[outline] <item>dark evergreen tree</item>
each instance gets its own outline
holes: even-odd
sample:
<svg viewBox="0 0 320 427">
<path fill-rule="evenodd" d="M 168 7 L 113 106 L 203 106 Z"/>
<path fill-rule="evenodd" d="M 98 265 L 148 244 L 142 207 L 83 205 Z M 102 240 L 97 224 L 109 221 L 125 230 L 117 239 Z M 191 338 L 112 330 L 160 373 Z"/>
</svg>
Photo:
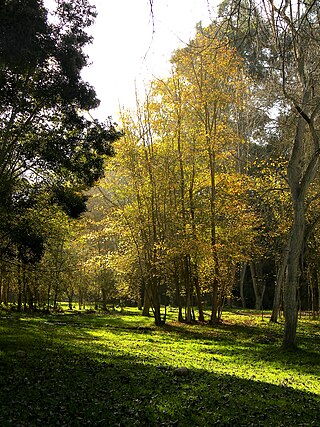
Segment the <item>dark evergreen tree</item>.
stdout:
<svg viewBox="0 0 320 427">
<path fill-rule="evenodd" d="M 99 106 L 99 101 L 93 88 L 81 79 L 81 70 L 88 64 L 88 59 L 83 50 L 84 46 L 92 41 L 86 30 L 93 22 L 96 15 L 95 8 L 89 4 L 87 0 L 62 0 L 58 2 L 50 20 L 49 12 L 44 6 L 42 0 L 0 0 L 0 226 L 4 250 L 7 246 L 3 242 L 11 239 L 20 245 L 21 235 L 13 225 L 15 220 L 24 209 L 36 202 L 34 195 L 43 192 L 51 194 L 50 201 L 57 203 L 72 217 L 77 217 L 85 208 L 84 190 L 93 185 L 103 172 L 103 165 L 105 156 L 112 154 L 112 142 L 121 135 L 108 117 L 104 124 L 89 118 L 83 113 Z M 29 228 L 26 223 L 24 229 Z"/>
</svg>

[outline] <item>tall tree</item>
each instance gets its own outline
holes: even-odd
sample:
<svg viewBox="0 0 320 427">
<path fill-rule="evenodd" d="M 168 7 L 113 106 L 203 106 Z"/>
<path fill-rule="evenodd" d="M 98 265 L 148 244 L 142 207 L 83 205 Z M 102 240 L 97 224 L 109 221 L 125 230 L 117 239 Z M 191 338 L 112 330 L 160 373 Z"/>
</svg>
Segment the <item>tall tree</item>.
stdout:
<svg viewBox="0 0 320 427">
<path fill-rule="evenodd" d="M 119 251 L 128 262 L 127 271 L 139 272 L 147 309 L 151 303 L 157 323 L 161 323 L 160 308 L 160 299 L 168 295 L 179 304 L 179 320 L 183 319 L 181 303 L 185 302 L 185 318 L 188 322 L 194 319 L 193 304 L 196 296 L 200 320 L 204 319 L 201 311 L 203 294 L 210 292 L 213 297 L 212 321 L 219 321 L 224 300 L 234 283 L 236 264 L 248 258 L 248 250 L 253 240 L 252 225 L 254 216 L 247 202 L 247 190 L 249 179 L 237 171 L 236 153 L 241 142 L 236 131 L 235 110 L 241 108 L 245 96 L 243 83 L 246 79 L 235 51 L 214 38 L 213 32 L 199 28 L 196 41 L 187 49 L 175 52 L 171 77 L 153 82 L 146 101 L 135 115 L 123 115 L 124 141 L 115 145 L 117 155 L 108 164 L 106 170 L 106 182 L 102 184 L 102 193 L 110 208 L 107 213 L 119 238 Z"/>
<path fill-rule="evenodd" d="M 279 2 L 272 0 L 267 0 L 260 2 L 253 0 L 242 0 L 235 2 L 231 1 L 222 13 L 229 26 L 229 30 L 235 37 L 239 46 L 243 43 L 248 43 L 268 77 L 273 81 L 274 92 L 277 96 L 278 103 L 284 103 L 287 109 L 292 109 L 293 124 L 295 131 L 290 143 L 290 150 L 287 171 L 287 180 L 289 185 L 293 207 L 292 222 L 282 260 L 281 275 L 285 273 L 284 288 L 284 311 L 285 319 L 284 346 L 288 348 L 296 347 L 296 334 L 298 314 L 297 294 L 300 272 L 300 261 L 304 246 L 308 191 L 318 169 L 319 155 L 319 120 L 320 102 L 319 69 L 320 30 L 319 21 L 319 1 L 301 1 L 303 0 Z"/>
<path fill-rule="evenodd" d="M 189 93 L 188 104 L 193 113 L 193 118 L 198 125 L 198 132 L 202 138 L 203 150 L 207 158 L 207 166 L 210 173 L 210 178 L 208 184 L 210 233 L 212 264 L 212 306 L 211 321 L 215 323 L 218 319 L 218 301 L 220 272 L 218 255 L 217 224 L 217 174 L 223 163 L 217 159 L 229 156 L 225 153 L 230 149 L 230 141 L 238 138 L 233 130 L 231 124 L 234 113 L 233 109 L 236 105 L 240 106 L 243 99 L 243 87 L 244 75 L 241 70 L 241 63 L 235 51 L 228 44 L 225 39 L 220 41 L 216 36 L 216 28 L 212 26 L 205 29 L 199 27 L 196 36 L 189 46 L 175 53 L 172 60 L 180 74 L 184 77 Z"/>
<path fill-rule="evenodd" d="M 17 207 L 32 202 L 33 194 L 42 191 L 50 191 L 52 202 L 59 203 L 70 216 L 77 217 L 85 207 L 85 199 L 81 191 L 94 183 L 102 174 L 104 156 L 111 154 L 111 143 L 120 136 L 111 122 L 102 123 L 85 118 L 83 112 L 96 107 L 99 103 L 93 88 L 81 79 L 81 70 L 89 62 L 82 48 L 92 40 L 85 30 L 92 24 L 96 15 L 95 10 L 86 0 L 64 0 L 57 2 L 53 19 L 48 20 L 48 13 L 41 0 L 9 0 L 0 2 L 0 183 L 0 201 L 1 231 L 3 236 L 10 234 L 13 239 L 15 234 L 9 230 L 17 211 Z"/>
</svg>

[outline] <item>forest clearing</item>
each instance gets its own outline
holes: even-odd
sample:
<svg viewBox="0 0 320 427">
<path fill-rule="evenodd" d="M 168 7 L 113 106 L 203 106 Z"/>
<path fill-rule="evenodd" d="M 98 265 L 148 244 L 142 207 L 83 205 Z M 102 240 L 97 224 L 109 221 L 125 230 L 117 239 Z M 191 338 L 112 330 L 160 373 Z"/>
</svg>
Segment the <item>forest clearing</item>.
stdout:
<svg viewBox="0 0 320 427">
<path fill-rule="evenodd" d="M 136 107 L 122 107 L 116 123 L 106 110 L 101 121 L 94 115 L 101 102 L 93 86 L 83 79 L 83 71 L 91 65 L 86 49 L 92 42 L 97 9 L 108 2 L 83 0 L 6 0 L 0 4 L 0 427 L 49 426 L 200 426 L 319 426 L 320 270 L 320 27 L 319 0 L 223 0 L 207 26 L 195 22 L 193 38 L 173 49 L 165 76 L 154 76 L 145 85 L 143 93 L 135 92 Z M 117 39 L 103 43 L 103 79 L 108 80 L 108 70 L 121 68 L 108 49 Z M 146 0 L 153 36 L 156 26 L 156 0 Z M 131 38 L 118 16 L 111 16 L 127 39 Z M 129 59 L 130 47 L 120 57 Z M 130 59 L 124 68 L 130 72 Z"/>
<path fill-rule="evenodd" d="M 0 426 L 183 426 L 318 426 L 320 419 L 320 391 L 319 364 L 320 332 L 319 323 L 307 316 L 300 318 L 298 332 L 300 349 L 294 352 L 281 350 L 281 325 L 269 323 L 270 312 L 263 314 L 248 310 L 229 310 L 224 313 L 224 321 L 219 325 L 178 323 L 176 310 L 169 311 L 167 324 L 162 327 L 155 326 L 151 318 L 143 317 L 136 308 L 126 308 L 107 315 L 87 312 L 69 311 L 54 315 L 36 314 L 23 314 L 1 311 L 0 324 Z"/>
</svg>

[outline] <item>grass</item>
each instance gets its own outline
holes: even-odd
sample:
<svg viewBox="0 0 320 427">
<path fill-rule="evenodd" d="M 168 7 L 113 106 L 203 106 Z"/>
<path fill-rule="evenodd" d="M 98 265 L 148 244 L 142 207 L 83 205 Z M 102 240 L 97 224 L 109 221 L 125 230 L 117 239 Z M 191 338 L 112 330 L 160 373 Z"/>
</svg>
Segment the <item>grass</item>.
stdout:
<svg viewBox="0 0 320 427">
<path fill-rule="evenodd" d="M 320 426 L 320 392 L 319 369 L 320 323 L 307 318 L 300 321 L 298 330 L 299 350 L 294 353 L 281 350 L 282 325 L 270 325 L 267 318 L 250 311 L 225 312 L 223 324 L 217 326 L 180 324 L 174 321 L 176 313 L 171 313 L 168 324 L 161 328 L 154 327 L 152 318 L 142 317 L 136 309 L 130 309 L 107 316 L 66 312 L 58 315 L 22 315 L 0 312 L 0 426 L 225 426 Z M 179 376 L 174 369 L 182 366 L 188 368 L 187 375 Z"/>
</svg>

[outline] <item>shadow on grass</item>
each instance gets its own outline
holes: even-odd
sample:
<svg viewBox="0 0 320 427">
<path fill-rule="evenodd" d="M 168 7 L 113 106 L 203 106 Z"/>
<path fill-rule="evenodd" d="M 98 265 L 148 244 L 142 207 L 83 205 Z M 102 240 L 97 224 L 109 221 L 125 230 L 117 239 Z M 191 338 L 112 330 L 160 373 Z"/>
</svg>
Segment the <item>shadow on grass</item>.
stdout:
<svg viewBox="0 0 320 427">
<path fill-rule="evenodd" d="M 137 357 L 123 356 L 107 351 L 97 359 L 94 351 L 87 352 L 81 347 L 71 346 L 78 337 L 87 337 L 84 328 L 77 329 L 72 320 L 63 322 L 59 316 L 54 318 L 17 320 L 9 319 L 1 321 L 0 350 L 0 427 L 11 426 L 197 426 L 318 426 L 320 420 L 319 399 L 316 395 L 294 390 L 289 387 L 242 379 L 229 375 L 220 375 L 202 370 L 190 370 L 186 376 L 176 376 L 173 369 L 165 366 L 155 366 Z"/>
<path fill-rule="evenodd" d="M 215 326 L 207 326 L 202 330 L 189 328 L 182 324 L 175 323 L 165 325 L 164 329 L 168 332 L 173 334 L 177 339 L 194 340 L 201 340 L 208 348 L 201 351 L 211 353 L 215 352 L 210 348 L 216 343 L 223 345 L 223 354 L 227 356 L 231 356 L 235 358 L 244 359 L 248 363 L 259 361 L 272 362 L 276 362 L 279 367 L 283 367 L 301 373 L 319 375 L 320 361 L 320 336 L 314 336 L 310 337 L 306 336 L 300 337 L 301 348 L 297 348 L 294 352 L 282 348 L 282 334 L 267 327 L 262 329 L 260 325 L 240 324 L 227 324 L 223 323 Z M 248 351 L 244 352 L 244 346 Z"/>
<path fill-rule="evenodd" d="M 258 325 L 228 324 L 222 324 L 214 326 L 194 324 L 188 325 L 175 322 L 158 328 L 152 325 L 149 319 L 143 319 L 146 323 L 141 325 L 141 317 L 127 315 L 111 316 L 68 314 L 39 316 L 34 315 L 22 316 L 21 320 L 17 315 L 6 318 L 2 323 L 8 327 L 2 331 L 6 338 L 2 345 L 2 349 L 9 345 L 17 350 L 22 346 L 28 348 L 28 334 L 32 331 L 33 340 L 47 340 L 47 345 L 52 346 L 59 342 L 74 348 L 79 347 L 77 351 L 97 351 L 102 352 L 107 351 L 106 344 L 99 345 L 100 336 L 95 336 L 90 332 L 101 330 L 111 332 L 114 340 L 124 340 L 128 337 L 127 333 L 137 338 L 142 346 L 148 341 L 155 339 L 154 351 L 161 351 L 161 340 L 185 342 L 192 345 L 194 341 L 201 344 L 198 353 L 201 358 L 201 353 L 218 353 L 230 357 L 240 365 L 244 366 L 263 361 L 274 366 L 278 369 L 283 369 L 302 374 L 318 376 L 320 364 L 319 352 L 312 349 L 320 347 L 320 337 L 304 338 L 305 347 L 294 352 L 286 351 L 281 348 L 281 334 L 273 330 L 269 331 L 268 328 L 262 328 Z M 99 343 L 95 348 L 91 345 L 96 339 Z M 19 330 L 21 332 L 17 340 L 15 333 Z M 144 351 L 144 360 L 148 358 Z M 121 350 L 119 354 L 125 354 Z M 118 354 L 117 350 L 112 350 Z M 153 357 L 154 362 L 157 357 Z"/>
</svg>

